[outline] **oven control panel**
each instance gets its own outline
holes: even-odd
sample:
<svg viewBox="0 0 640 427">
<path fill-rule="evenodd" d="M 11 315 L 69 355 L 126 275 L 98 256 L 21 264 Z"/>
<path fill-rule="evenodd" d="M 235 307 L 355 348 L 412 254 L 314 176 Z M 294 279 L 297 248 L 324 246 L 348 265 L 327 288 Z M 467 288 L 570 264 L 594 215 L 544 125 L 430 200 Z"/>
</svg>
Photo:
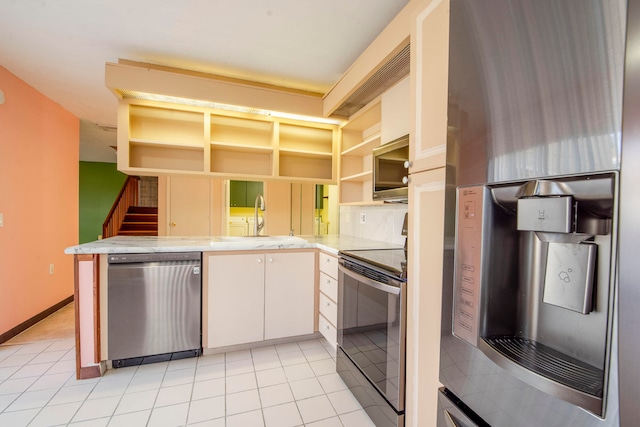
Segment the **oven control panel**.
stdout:
<svg viewBox="0 0 640 427">
<path fill-rule="evenodd" d="M 453 334 L 474 346 L 477 346 L 478 336 L 480 295 L 481 286 L 481 259 L 483 239 L 483 208 L 486 190 L 484 186 L 475 186 L 473 187 L 458 187 L 457 192 L 457 206 L 455 260 L 453 306 Z"/>
</svg>

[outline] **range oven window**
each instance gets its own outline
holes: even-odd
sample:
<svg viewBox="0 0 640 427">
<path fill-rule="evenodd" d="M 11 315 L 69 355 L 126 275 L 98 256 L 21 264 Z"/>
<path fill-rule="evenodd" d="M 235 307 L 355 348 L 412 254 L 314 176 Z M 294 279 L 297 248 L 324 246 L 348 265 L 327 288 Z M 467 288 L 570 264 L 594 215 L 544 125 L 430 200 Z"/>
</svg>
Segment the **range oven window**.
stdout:
<svg viewBox="0 0 640 427">
<path fill-rule="evenodd" d="M 404 344 L 405 340 L 404 293 L 405 282 L 390 277 L 381 282 L 359 274 L 340 265 L 339 280 L 340 303 L 338 325 L 338 345 L 398 411 L 404 409 Z"/>
</svg>

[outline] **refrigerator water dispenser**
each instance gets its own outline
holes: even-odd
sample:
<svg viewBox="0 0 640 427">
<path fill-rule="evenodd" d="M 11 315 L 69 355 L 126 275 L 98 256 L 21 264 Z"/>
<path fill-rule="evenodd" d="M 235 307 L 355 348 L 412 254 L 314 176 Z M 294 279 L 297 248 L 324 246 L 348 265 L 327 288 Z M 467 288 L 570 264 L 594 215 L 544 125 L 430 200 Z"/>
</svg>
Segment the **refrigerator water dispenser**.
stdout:
<svg viewBox="0 0 640 427">
<path fill-rule="evenodd" d="M 546 270 L 544 282 L 543 302 L 585 314 L 591 313 L 592 309 L 593 284 L 597 246 L 589 243 L 562 243 L 550 242 L 548 246 L 546 261 Z"/>
</svg>

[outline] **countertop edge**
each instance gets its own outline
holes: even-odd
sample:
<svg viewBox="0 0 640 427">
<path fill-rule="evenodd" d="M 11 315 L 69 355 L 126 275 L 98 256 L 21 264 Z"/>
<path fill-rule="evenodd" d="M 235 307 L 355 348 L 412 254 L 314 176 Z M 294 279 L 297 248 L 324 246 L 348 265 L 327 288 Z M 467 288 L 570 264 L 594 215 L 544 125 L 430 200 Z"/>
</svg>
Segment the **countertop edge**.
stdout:
<svg viewBox="0 0 640 427">
<path fill-rule="evenodd" d="M 177 252 L 206 252 L 229 251 L 268 250 L 295 249 L 318 249 L 337 256 L 340 250 L 351 249 L 370 249 L 401 248 L 401 245 L 343 235 L 331 235 L 329 236 L 297 236 L 298 238 L 292 241 L 221 241 L 219 237 L 211 237 L 207 236 L 197 237 L 114 237 L 69 247 L 64 250 L 65 254 L 75 255 L 84 254 L 148 253 Z"/>
</svg>

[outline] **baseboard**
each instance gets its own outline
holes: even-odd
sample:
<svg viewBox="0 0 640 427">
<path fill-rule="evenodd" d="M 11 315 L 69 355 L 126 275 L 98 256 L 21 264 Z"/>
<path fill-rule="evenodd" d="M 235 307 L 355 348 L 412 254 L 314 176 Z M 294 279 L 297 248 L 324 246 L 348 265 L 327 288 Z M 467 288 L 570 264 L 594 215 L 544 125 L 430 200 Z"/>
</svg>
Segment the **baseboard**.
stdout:
<svg viewBox="0 0 640 427">
<path fill-rule="evenodd" d="M 233 345 L 229 346 L 210 348 L 203 348 L 202 355 L 210 355 L 236 351 L 240 351 L 262 347 L 274 345 L 284 344 L 306 340 L 323 338 L 320 332 L 316 332 L 309 334 L 274 339 L 259 341 L 250 343 Z"/>
<path fill-rule="evenodd" d="M 74 296 L 72 295 L 67 298 L 25 321 L 6 332 L 0 335 L 0 344 L 1 344 L 16 336 L 30 327 L 52 314 L 68 304 L 74 300 Z"/>
<path fill-rule="evenodd" d="M 81 367 L 79 372 L 77 374 L 77 378 L 75 379 L 81 380 L 101 377 L 102 369 L 100 365 L 91 365 L 93 366 Z"/>
</svg>

